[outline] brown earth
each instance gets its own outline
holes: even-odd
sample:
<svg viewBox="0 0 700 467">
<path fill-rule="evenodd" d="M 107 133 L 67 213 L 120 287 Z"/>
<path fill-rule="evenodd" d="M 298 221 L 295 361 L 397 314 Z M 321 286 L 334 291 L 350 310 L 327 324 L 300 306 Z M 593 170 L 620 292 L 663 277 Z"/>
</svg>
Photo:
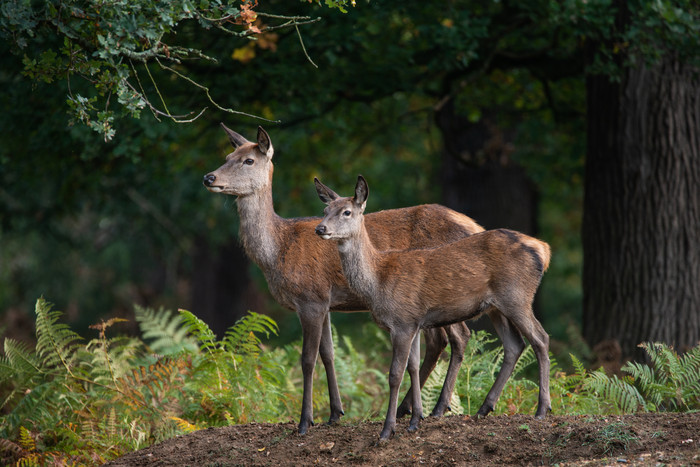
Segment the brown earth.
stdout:
<svg viewBox="0 0 700 467">
<path fill-rule="evenodd" d="M 494 416 L 476 420 L 461 416 L 425 419 L 417 433 L 407 433 L 408 419 L 399 420 L 395 436 L 387 442 L 377 443 L 382 422 L 362 422 L 358 424 L 316 425 L 304 436 L 297 435 L 295 424 L 253 424 L 206 429 L 168 440 L 142 450 L 128 454 L 107 464 L 111 466 L 282 466 L 344 464 L 367 466 L 402 465 L 475 465 L 484 466 L 507 465 L 641 465 L 648 466 L 671 465 L 700 465 L 700 413 L 678 414 L 677 413 L 616 416 L 552 416 L 541 422 L 528 415 Z"/>
</svg>

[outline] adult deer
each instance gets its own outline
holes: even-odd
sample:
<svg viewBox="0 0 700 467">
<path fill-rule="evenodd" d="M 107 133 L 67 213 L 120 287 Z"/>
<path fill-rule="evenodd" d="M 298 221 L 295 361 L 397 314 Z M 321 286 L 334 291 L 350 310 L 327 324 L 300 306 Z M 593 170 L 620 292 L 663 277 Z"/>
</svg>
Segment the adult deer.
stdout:
<svg viewBox="0 0 700 467">
<path fill-rule="evenodd" d="M 240 219 L 240 238 L 247 254 L 263 271 L 271 293 L 282 306 L 296 311 L 302 327 L 303 340 L 302 349 L 303 395 L 299 433 L 304 434 L 313 423 L 312 395 L 313 373 L 319 351 L 326 371 L 331 405 L 329 423 L 335 422 L 344 414 L 334 369 L 334 354 L 329 315 L 329 311 L 367 311 L 367 305 L 350 290 L 342 273 L 336 248 L 314 235 L 314 228 L 320 218 L 282 218 L 275 213 L 272 200 L 273 147 L 268 133 L 259 126 L 256 142 L 252 142 L 221 124 L 235 150 L 226 157 L 226 162 L 216 170 L 204 176 L 204 184 L 209 191 L 237 196 L 237 206 Z M 367 216 L 367 221 L 372 227 L 371 241 L 378 248 L 419 248 L 448 242 L 484 230 L 467 216 L 437 205 L 424 205 L 414 207 L 383 211 Z M 449 340 L 452 353 L 444 388 L 432 414 L 439 416 L 447 410 L 469 333 L 467 326 L 460 323 L 447 327 L 428 331 L 426 335 L 426 352 L 421 370 L 423 384 Z M 407 397 L 398 415 L 410 413 L 411 402 Z"/>
<path fill-rule="evenodd" d="M 526 337 L 532 345 L 539 363 L 539 398 L 536 418 L 543 418 L 551 408 L 549 389 L 549 337 L 533 314 L 532 305 L 536 291 L 550 260 L 550 248 L 546 243 L 520 233 L 504 229 L 485 231 L 435 248 L 406 251 L 380 251 L 370 240 L 374 227 L 363 214 L 369 190 L 365 178 L 359 176 L 353 197 L 341 197 L 315 178 L 318 196 L 327 205 L 322 222 L 315 229 L 320 238 L 336 240 L 343 272 L 351 288 L 368 304 L 376 322 L 390 333 L 393 353 L 389 376 L 390 394 L 389 407 L 380 439 L 386 441 L 395 431 L 398 390 L 407 365 L 412 384 L 413 411 L 408 431 L 416 431 L 422 414 L 420 391 L 417 387 L 419 348 L 418 331 L 474 318 L 486 312 L 491 319 L 504 345 L 504 360 L 498 375 L 477 415 L 484 416 L 491 412 L 525 345 L 522 336 Z"/>
</svg>

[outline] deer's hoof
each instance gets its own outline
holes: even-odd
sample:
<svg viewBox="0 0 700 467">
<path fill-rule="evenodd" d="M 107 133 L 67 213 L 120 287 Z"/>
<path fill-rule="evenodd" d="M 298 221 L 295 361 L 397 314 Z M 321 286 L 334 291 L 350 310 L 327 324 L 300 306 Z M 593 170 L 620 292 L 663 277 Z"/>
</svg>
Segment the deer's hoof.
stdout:
<svg viewBox="0 0 700 467">
<path fill-rule="evenodd" d="M 299 423 L 298 430 L 298 434 L 301 435 L 305 435 L 308 431 L 309 427 L 314 425 L 314 421 L 303 421 Z"/>
<path fill-rule="evenodd" d="M 388 441 L 394 434 L 394 429 L 388 430 L 387 431 L 386 429 L 381 432 L 379 437 L 378 444 L 384 443 Z"/>
<path fill-rule="evenodd" d="M 548 413 L 551 412 L 551 407 L 541 411 L 539 408 L 535 416 L 536 419 L 541 420 L 545 419 Z"/>
<path fill-rule="evenodd" d="M 439 417 L 443 416 L 446 411 L 451 411 L 451 410 L 450 406 L 448 406 L 436 405 L 430 415 L 432 417 Z"/>
<path fill-rule="evenodd" d="M 331 414 L 327 423 L 327 425 L 331 425 L 336 423 L 340 420 L 341 416 L 345 415 L 344 411 L 340 410 L 340 411 Z"/>
</svg>

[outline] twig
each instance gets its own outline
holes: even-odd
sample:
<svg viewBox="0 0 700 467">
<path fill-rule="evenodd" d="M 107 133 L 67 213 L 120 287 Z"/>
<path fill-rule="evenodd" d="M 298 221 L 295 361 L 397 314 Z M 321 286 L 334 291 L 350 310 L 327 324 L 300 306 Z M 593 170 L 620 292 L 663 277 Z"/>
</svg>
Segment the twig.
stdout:
<svg viewBox="0 0 700 467">
<path fill-rule="evenodd" d="M 305 47 L 297 24 L 295 23 L 294 25 L 298 36 L 299 38 L 302 49 L 306 57 L 313 66 L 318 69 L 318 67 L 313 61 L 308 54 Z"/>
<path fill-rule="evenodd" d="M 157 58 L 156 62 L 164 69 L 187 81 L 193 85 L 203 90 L 206 94 L 210 102 L 218 109 L 229 113 L 246 116 L 247 117 L 258 119 L 272 123 L 280 123 L 280 120 L 272 120 L 259 116 L 223 107 L 213 100 L 209 92 L 209 88 L 200 84 L 183 74 L 174 69 L 162 64 Z"/>
</svg>

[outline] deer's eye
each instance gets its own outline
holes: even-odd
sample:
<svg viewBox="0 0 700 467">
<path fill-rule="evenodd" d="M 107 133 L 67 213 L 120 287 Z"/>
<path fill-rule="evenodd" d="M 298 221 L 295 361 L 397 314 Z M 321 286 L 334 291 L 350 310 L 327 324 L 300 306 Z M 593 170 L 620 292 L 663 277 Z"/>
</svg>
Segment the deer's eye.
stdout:
<svg viewBox="0 0 700 467">
<path fill-rule="evenodd" d="M 343 215 L 347 217 L 351 215 L 351 211 L 349 210 L 347 210 L 343 212 Z"/>
<path fill-rule="evenodd" d="M 254 160 L 249 158 L 250 159 L 246 159 L 244 162 L 245 165 L 252 165 L 254 164 Z"/>
</svg>

